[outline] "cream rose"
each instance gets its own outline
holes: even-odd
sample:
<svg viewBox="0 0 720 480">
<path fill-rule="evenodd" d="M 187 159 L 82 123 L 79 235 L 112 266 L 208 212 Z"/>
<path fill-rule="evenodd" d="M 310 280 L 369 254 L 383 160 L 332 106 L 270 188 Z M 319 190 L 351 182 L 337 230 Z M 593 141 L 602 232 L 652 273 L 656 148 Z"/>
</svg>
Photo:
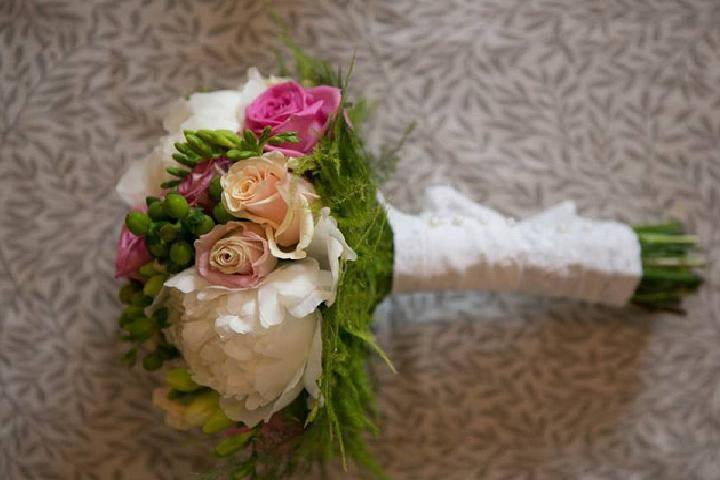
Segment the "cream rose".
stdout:
<svg viewBox="0 0 720 480">
<path fill-rule="evenodd" d="M 274 151 L 233 164 L 220 180 L 223 189 L 222 202 L 229 213 L 237 217 L 250 219 L 254 222 L 265 225 L 268 243 L 272 254 L 277 258 L 300 259 L 306 256 L 305 249 L 313 239 L 314 223 L 309 201 L 317 197 L 311 184 L 303 178 L 291 174 L 288 170 L 287 157 L 280 152 Z"/>
</svg>

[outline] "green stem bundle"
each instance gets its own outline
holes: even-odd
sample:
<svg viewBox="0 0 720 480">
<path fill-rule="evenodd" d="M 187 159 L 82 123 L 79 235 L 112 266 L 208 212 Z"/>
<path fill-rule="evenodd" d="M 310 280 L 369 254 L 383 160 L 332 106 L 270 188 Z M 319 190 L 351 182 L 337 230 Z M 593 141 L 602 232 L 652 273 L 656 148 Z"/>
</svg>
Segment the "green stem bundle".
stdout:
<svg viewBox="0 0 720 480">
<path fill-rule="evenodd" d="M 676 222 L 664 224 L 633 227 L 640 241 L 643 270 L 642 278 L 630 302 L 649 308 L 684 314 L 681 304 L 684 296 L 695 291 L 702 284 L 702 278 L 692 270 L 704 264 L 701 258 L 693 254 L 697 247 L 697 236 L 685 234 L 682 224 Z"/>
</svg>

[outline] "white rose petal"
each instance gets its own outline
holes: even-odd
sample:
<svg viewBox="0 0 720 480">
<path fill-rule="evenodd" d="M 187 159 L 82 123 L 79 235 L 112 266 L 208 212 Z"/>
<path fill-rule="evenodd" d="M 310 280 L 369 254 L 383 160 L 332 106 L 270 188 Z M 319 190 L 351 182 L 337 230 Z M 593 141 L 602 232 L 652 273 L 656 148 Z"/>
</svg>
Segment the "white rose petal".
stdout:
<svg viewBox="0 0 720 480">
<path fill-rule="evenodd" d="M 168 106 L 167 112 L 163 121 L 163 127 L 166 132 L 176 132 L 181 131 L 181 126 L 183 122 L 191 116 L 190 105 L 186 99 L 178 99 Z"/>
<path fill-rule="evenodd" d="M 265 283 L 259 287 L 258 298 L 260 312 L 259 316 L 261 324 L 265 327 L 276 325 L 282 322 L 285 310 L 295 317 L 303 317 L 313 312 L 316 306 L 329 299 L 333 296 L 331 275 L 326 271 L 320 269 L 317 261 L 313 259 L 305 259 L 278 269 L 269 275 Z"/>
<path fill-rule="evenodd" d="M 142 159 L 131 162 L 127 170 L 120 180 L 116 187 L 116 191 L 129 207 L 137 207 L 144 204 L 146 196 L 156 196 L 160 194 L 162 190 L 160 186 L 165 180 L 167 174 L 164 169 L 165 168 L 162 162 L 162 150 L 157 146 L 152 152 Z"/>
<path fill-rule="evenodd" d="M 205 129 L 211 130 L 218 129 L 225 129 L 233 131 L 239 130 L 244 112 L 242 91 L 228 90 L 222 90 L 211 92 L 195 93 L 191 94 L 188 100 L 190 115 L 180 126 L 179 131 Z"/>
<path fill-rule="evenodd" d="M 348 245 L 342 232 L 338 229 L 336 220 L 330 214 L 330 210 L 327 206 L 321 209 L 320 217 L 314 228 L 314 235 L 310 243 L 305 250 L 309 257 L 316 259 L 323 270 L 329 269 L 333 280 L 332 289 L 333 295 L 327 300 L 328 306 L 334 302 L 337 285 L 340 273 L 340 260 L 355 261 L 357 256 L 353 249 Z"/>
</svg>

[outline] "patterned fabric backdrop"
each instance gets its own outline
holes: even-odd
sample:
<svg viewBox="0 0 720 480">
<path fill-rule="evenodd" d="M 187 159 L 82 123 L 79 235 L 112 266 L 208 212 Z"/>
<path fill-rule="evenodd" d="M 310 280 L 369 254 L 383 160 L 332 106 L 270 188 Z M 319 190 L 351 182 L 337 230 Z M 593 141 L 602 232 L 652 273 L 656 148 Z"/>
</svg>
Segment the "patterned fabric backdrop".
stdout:
<svg viewBox="0 0 720 480">
<path fill-rule="evenodd" d="M 383 433 L 371 442 L 384 467 L 397 479 L 719 479 L 720 471 L 720 3 L 716 0 L 371 0 L 367 1 L 289 0 L 278 2 L 219 0 L 0 0 L 0 308 L 0 479 L 185 479 L 203 467 L 210 445 L 205 439 L 167 429 L 149 401 L 153 377 L 118 364 L 116 281 L 112 279 L 115 242 L 125 210 L 112 189 L 128 162 L 146 153 L 161 130 L 162 109 L 170 100 L 196 90 L 236 86 L 252 64 L 270 72 L 278 44 L 271 11 L 286 21 L 298 42 L 313 53 L 343 64 L 358 52 L 352 88 L 380 102 L 367 134 L 373 146 L 395 138 L 411 119 L 419 123 L 396 174 L 383 189 L 394 204 L 416 210 L 423 186 L 444 180 L 506 214 L 527 214 L 566 199 L 575 200 L 583 214 L 635 222 L 679 217 L 700 235 L 709 260 L 707 285 L 689 303 L 689 316 L 651 315 L 633 308 L 621 310 L 511 296 L 438 294 L 391 298 L 378 312 L 378 337 L 400 369 L 397 377 L 376 364 Z M 333 469 L 329 478 L 345 477 Z"/>
</svg>

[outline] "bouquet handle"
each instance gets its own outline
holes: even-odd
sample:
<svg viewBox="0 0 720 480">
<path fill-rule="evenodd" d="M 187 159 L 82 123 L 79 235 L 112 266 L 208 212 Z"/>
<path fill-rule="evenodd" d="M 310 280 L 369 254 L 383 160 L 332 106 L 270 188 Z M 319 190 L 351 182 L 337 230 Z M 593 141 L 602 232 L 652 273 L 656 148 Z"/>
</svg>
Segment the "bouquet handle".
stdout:
<svg viewBox="0 0 720 480">
<path fill-rule="evenodd" d="M 473 290 L 522 293 L 552 297 L 562 297 L 615 306 L 626 305 L 632 297 L 642 277 L 641 247 L 638 236 L 631 227 L 618 222 L 589 219 L 578 215 L 573 202 L 565 202 L 519 222 L 475 202 L 451 187 L 440 185 L 430 187 L 425 191 L 425 211 L 418 215 L 405 214 L 388 205 L 387 210 L 394 237 L 393 293 L 409 293 L 422 291 Z"/>
</svg>

